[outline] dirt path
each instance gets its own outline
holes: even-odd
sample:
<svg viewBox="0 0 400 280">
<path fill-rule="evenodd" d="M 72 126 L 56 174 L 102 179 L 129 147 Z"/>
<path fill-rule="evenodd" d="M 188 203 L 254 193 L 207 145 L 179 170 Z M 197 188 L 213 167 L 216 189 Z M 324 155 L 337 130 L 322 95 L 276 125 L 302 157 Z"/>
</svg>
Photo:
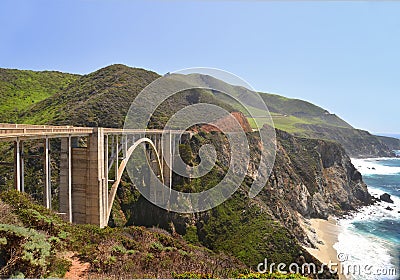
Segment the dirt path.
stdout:
<svg viewBox="0 0 400 280">
<path fill-rule="evenodd" d="M 79 259 L 79 258 L 75 256 L 74 252 L 69 252 L 64 256 L 72 262 L 72 264 L 69 270 L 65 275 L 66 280 L 67 279 L 71 279 L 75 280 L 80 279 L 87 279 L 87 276 L 90 265 L 89 263 L 82 263 Z"/>
</svg>

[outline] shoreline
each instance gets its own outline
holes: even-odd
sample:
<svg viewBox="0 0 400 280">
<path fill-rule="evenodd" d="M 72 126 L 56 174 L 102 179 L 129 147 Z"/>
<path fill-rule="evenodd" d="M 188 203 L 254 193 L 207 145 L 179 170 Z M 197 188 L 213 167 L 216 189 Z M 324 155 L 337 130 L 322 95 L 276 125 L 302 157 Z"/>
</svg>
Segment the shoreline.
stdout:
<svg viewBox="0 0 400 280">
<path fill-rule="evenodd" d="M 332 263 L 337 261 L 337 254 L 336 249 L 333 248 L 334 244 L 338 242 L 338 236 L 340 232 L 340 228 L 336 223 L 336 221 L 331 218 L 327 220 L 319 219 L 310 219 L 311 226 L 315 231 L 316 236 L 317 240 L 316 244 L 318 248 L 314 249 L 315 248 L 307 248 L 307 250 L 322 262 L 327 264 Z"/>
<path fill-rule="evenodd" d="M 314 248 L 304 247 L 306 250 L 324 264 L 328 265 L 332 263 L 337 263 L 339 268 L 340 264 L 338 254 L 339 254 L 333 246 L 338 242 L 338 237 L 341 231 L 340 227 L 337 222 L 333 217 L 329 217 L 328 220 L 320 219 L 307 219 L 305 224 L 305 228 L 307 233 L 309 237 L 318 248 Z M 339 279 L 345 279 L 347 278 L 339 273 Z"/>
</svg>

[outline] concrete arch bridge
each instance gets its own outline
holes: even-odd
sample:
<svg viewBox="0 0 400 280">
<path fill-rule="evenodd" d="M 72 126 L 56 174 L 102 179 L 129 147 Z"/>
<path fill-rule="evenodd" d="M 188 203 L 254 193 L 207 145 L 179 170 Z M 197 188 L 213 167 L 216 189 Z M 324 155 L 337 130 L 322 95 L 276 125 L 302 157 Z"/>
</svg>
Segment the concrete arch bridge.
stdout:
<svg viewBox="0 0 400 280">
<path fill-rule="evenodd" d="M 181 140 L 182 136 L 190 134 L 188 132 L 155 130 L 133 130 L 93 127 L 53 126 L 45 125 L 0 124 L 0 142 L 12 142 L 14 146 L 14 157 L 13 164 L 15 189 L 23 192 L 25 188 L 24 183 L 24 168 L 25 164 L 24 143 L 33 140 L 43 141 L 44 199 L 44 205 L 48 208 L 52 208 L 51 201 L 51 184 L 50 143 L 51 139 L 60 139 L 61 145 L 59 187 L 59 212 L 70 222 L 81 224 L 94 224 L 104 228 L 108 223 L 115 195 L 123 173 L 132 154 L 137 147 L 144 147 L 147 158 L 153 170 L 157 173 L 158 177 L 167 187 L 172 188 L 172 170 L 176 144 Z M 151 196 L 163 195 L 152 189 L 149 182 Z M 84 138 L 87 145 L 79 145 L 79 138 Z M 110 176 L 111 169 L 116 173 Z M 115 178 L 111 181 L 109 177 Z"/>
</svg>

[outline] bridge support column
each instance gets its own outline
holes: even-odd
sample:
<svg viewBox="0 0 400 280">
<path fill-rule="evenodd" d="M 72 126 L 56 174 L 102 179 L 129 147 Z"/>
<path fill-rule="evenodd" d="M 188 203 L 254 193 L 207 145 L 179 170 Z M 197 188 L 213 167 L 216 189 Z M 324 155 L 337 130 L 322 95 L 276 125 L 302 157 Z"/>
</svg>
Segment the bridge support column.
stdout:
<svg viewBox="0 0 400 280">
<path fill-rule="evenodd" d="M 107 225 L 108 221 L 108 196 L 109 190 L 108 192 L 109 174 L 108 168 L 109 156 L 109 139 L 108 135 L 103 136 L 104 142 L 104 158 L 103 163 L 104 185 L 102 189 L 103 191 L 103 195 L 102 193 L 103 199 L 103 207 L 104 211 L 103 212 L 105 225 Z"/>
<path fill-rule="evenodd" d="M 49 139 L 47 136 L 44 142 L 45 153 L 44 156 L 44 179 L 45 183 L 44 198 L 44 204 L 46 208 L 51 209 L 51 173 L 50 152 L 50 144 Z"/>
<path fill-rule="evenodd" d="M 101 227 L 105 227 L 108 221 L 106 220 L 107 214 L 107 205 L 104 204 L 107 201 L 106 196 L 108 196 L 108 190 L 105 176 L 104 139 L 104 133 L 103 128 L 95 128 L 93 134 L 89 137 L 87 154 L 88 166 L 88 172 L 86 194 L 86 223 L 99 225 Z"/>
<path fill-rule="evenodd" d="M 115 178 L 119 177 L 118 176 L 119 159 L 119 139 L 117 134 L 115 137 L 116 141 L 115 142 L 116 145 L 115 150 L 116 148 L 115 157 Z"/>
<path fill-rule="evenodd" d="M 71 201 L 72 211 L 72 222 L 79 224 L 86 224 L 86 193 L 88 178 L 88 149 L 84 147 L 71 147 L 71 174 L 72 172 L 71 181 L 71 195 L 72 203 Z M 65 204 L 66 202 L 62 203 Z"/>
<path fill-rule="evenodd" d="M 60 212 L 66 214 L 66 218 L 69 222 L 73 222 L 72 207 L 72 145 L 71 141 L 72 141 L 71 137 L 66 138 L 61 138 L 61 145 L 60 168 Z"/>
<path fill-rule="evenodd" d="M 23 165 L 22 160 L 23 162 L 21 150 L 22 143 L 18 138 L 14 143 L 14 185 L 16 190 L 18 191 L 22 191 L 23 187 L 22 188 L 23 182 L 23 175 L 24 177 L 23 170 Z"/>
<path fill-rule="evenodd" d="M 157 192 L 156 183 L 157 178 L 156 180 L 152 175 L 151 177 L 151 169 L 154 173 L 158 169 L 158 165 L 156 153 L 150 148 L 146 151 L 147 155 L 147 158 L 149 162 L 150 166 L 150 169 L 148 174 L 146 174 L 147 177 L 150 194 L 149 194 L 151 201 L 156 202 L 158 202 L 161 198 L 162 200 L 162 194 Z M 157 141 L 155 140 L 157 136 L 149 136 L 149 139 L 154 143 Z M 161 180 L 161 177 L 158 179 Z"/>
<path fill-rule="evenodd" d="M 168 133 L 164 135 L 164 138 L 162 142 L 162 153 L 161 151 L 162 157 L 162 169 L 164 180 L 164 184 L 171 189 L 172 187 L 172 183 L 173 155 L 173 141 L 172 134 Z"/>
<path fill-rule="evenodd" d="M 25 159 L 24 146 L 24 142 L 21 141 L 20 145 L 21 147 L 21 156 L 20 160 L 21 176 L 20 178 L 21 182 L 21 192 L 25 192 L 25 183 L 24 179 L 25 169 Z"/>
<path fill-rule="evenodd" d="M 66 214 L 69 221 L 79 224 L 93 224 L 104 228 L 108 222 L 107 218 L 108 186 L 107 179 L 108 165 L 106 160 L 108 153 L 105 148 L 105 143 L 109 142 L 105 140 L 104 133 L 102 128 L 95 128 L 93 133 L 88 138 L 87 147 L 74 147 L 74 139 L 68 138 L 63 138 L 61 145 L 60 187 L 60 211 Z"/>
</svg>

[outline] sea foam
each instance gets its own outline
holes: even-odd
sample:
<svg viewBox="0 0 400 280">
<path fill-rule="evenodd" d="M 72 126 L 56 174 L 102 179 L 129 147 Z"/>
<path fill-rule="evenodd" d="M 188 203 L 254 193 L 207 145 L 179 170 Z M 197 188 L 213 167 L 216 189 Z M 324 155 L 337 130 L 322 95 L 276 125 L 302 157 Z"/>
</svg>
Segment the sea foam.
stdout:
<svg viewBox="0 0 400 280">
<path fill-rule="evenodd" d="M 396 268 L 398 262 L 397 258 L 399 252 L 396 246 L 397 241 L 379 237 L 374 234 L 374 224 L 385 221 L 389 222 L 394 221 L 400 218 L 400 214 L 395 211 L 390 211 L 384 208 L 389 204 L 383 201 L 381 205 L 373 205 L 362 208 L 360 211 L 349 217 L 338 221 L 341 231 L 338 237 L 338 242 L 333 246 L 339 254 L 346 256 L 345 262 L 342 263 L 346 266 L 357 267 L 363 267 L 367 265 L 373 266 L 372 272 L 375 274 L 377 269 L 381 269 Z M 361 271 L 361 273 L 353 272 L 345 276 L 350 279 L 398 279 L 394 276 L 384 275 L 367 275 Z M 367 227 L 372 228 L 370 233 L 360 231 L 356 226 L 357 223 L 362 223 Z M 395 203 L 390 206 L 395 206 L 400 210 L 400 199 L 393 197 Z M 379 195 L 383 193 L 380 189 L 374 189 L 369 192 Z M 398 276 L 399 271 L 396 272 Z"/>
<path fill-rule="evenodd" d="M 352 158 L 351 160 L 353 164 L 358 170 L 362 175 L 387 175 L 400 174 L 400 167 L 396 166 L 387 166 L 380 164 L 380 161 L 389 159 L 388 158 L 384 158 L 362 159 L 356 159 Z M 391 159 L 394 160 L 398 160 L 400 163 L 400 159 Z"/>
<path fill-rule="evenodd" d="M 342 256 L 342 265 L 345 267 L 342 273 L 346 275 L 347 278 L 352 279 L 397 279 L 393 276 L 375 275 L 379 269 L 386 269 L 395 268 L 396 259 L 396 249 L 393 244 L 384 239 L 378 238 L 371 234 L 360 233 L 355 227 L 353 219 L 345 219 L 339 221 L 339 225 L 341 228 L 341 232 L 338 237 L 338 241 L 334 246 L 339 256 Z M 372 266 L 371 271 L 364 270 L 365 266 Z M 373 275 L 368 275 L 370 271 Z"/>
<path fill-rule="evenodd" d="M 353 265 L 362 267 L 366 265 L 373 265 L 372 274 L 368 275 L 364 273 L 351 273 L 345 276 L 350 279 L 398 279 L 399 272 L 399 237 L 391 232 L 385 232 L 386 227 L 396 231 L 395 227 L 399 227 L 400 213 L 400 197 L 394 195 L 390 196 L 394 203 L 381 202 L 377 204 L 364 207 L 359 211 L 344 219 L 338 221 L 341 231 L 338 237 L 338 241 L 334 246 L 338 253 L 346 257 L 343 266 Z M 393 166 L 388 166 L 387 161 L 390 159 L 381 158 L 379 159 L 352 159 L 353 164 L 366 178 L 376 175 L 388 175 L 399 174 L 400 179 L 400 161 Z M 383 275 L 377 275 L 377 269 L 389 269 L 396 269 L 397 276 Z M 369 191 L 374 197 L 378 197 L 385 192 L 377 187 L 368 186 Z M 394 210 L 389 210 L 389 207 Z"/>
</svg>

